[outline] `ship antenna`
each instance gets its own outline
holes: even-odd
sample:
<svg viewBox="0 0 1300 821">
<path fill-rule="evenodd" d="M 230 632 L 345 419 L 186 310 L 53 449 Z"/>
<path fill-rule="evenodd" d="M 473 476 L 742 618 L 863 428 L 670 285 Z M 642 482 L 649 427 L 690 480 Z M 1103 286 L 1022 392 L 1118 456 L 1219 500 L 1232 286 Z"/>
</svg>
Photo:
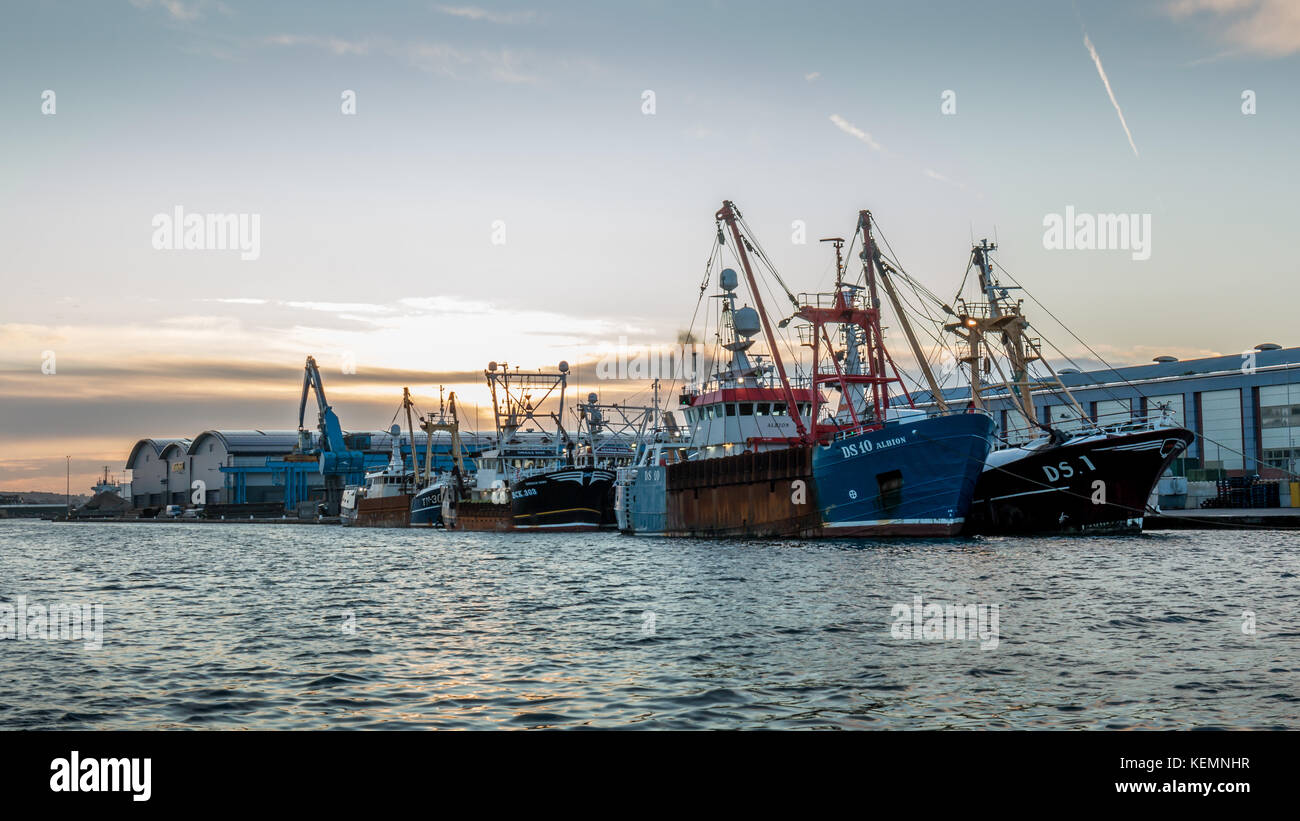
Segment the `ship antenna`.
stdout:
<svg viewBox="0 0 1300 821">
<path fill-rule="evenodd" d="M 844 239 L 839 237 L 833 237 L 818 240 L 823 243 L 828 242 L 832 243 L 835 251 L 836 259 L 836 292 L 842 288 L 844 267 L 842 256 L 842 250 L 844 243 Z"/>
</svg>

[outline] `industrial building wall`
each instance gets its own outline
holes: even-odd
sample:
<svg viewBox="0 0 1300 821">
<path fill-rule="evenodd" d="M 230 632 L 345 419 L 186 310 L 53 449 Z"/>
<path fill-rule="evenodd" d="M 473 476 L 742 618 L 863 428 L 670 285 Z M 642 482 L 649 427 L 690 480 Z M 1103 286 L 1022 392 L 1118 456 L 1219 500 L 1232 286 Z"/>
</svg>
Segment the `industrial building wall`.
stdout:
<svg viewBox="0 0 1300 821">
<path fill-rule="evenodd" d="M 1237 388 L 1200 392 L 1200 404 L 1202 417 L 1200 433 L 1203 437 L 1203 467 L 1208 468 L 1219 468 L 1231 471 L 1245 469 L 1242 406 L 1242 390 Z"/>
<path fill-rule="evenodd" d="M 227 488 L 228 476 L 219 469 L 227 463 L 228 456 L 225 446 L 220 440 L 209 436 L 197 441 L 195 451 L 191 456 L 191 481 L 200 480 L 204 482 L 206 499 L 204 503 L 214 505 L 227 503 L 230 497 Z"/>
<path fill-rule="evenodd" d="M 155 507 L 164 504 L 164 479 L 167 475 L 166 464 L 150 447 L 144 447 L 137 453 L 136 458 L 130 468 L 132 472 L 131 491 L 134 506 L 138 508 Z"/>
<path fill-rule="evenodd" d="M 1259 387 L 1260 444 L 1265 465 L 1273 470 L 1294 474 L 1300 473 L 1300 384 L 1296 383 Z"/>
<path fill-rule="evenodd" d="M 189 477 L 189 459 L 184 447 L 174 445 L 164 449 L 162 456 L 167 466 L 166 493 L 164 504 L 189 505 L 191 496 Z"/>
</svg>

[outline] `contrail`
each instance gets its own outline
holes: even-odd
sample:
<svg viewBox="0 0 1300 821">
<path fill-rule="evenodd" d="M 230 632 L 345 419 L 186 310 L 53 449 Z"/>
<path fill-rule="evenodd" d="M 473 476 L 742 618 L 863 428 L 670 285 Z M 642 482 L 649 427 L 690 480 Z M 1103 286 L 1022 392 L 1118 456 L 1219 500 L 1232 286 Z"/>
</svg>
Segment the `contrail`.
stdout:
<svg viewBox="0 0 1300 821">
<path fill-rule="evenodd" d="M 1140 156 L 1126 122 L 1122 111 L 1109 82 L 1097 52 L 1085 30 L 1084 35 L 1084 43 L 1093 60 L 1110 99 L 1114 107 L 1136 157 Z"/>
<path fill-rule="evenodd" d="M 839 128 L 846 133 L 867 144 L 873 149 L 877 151 L 884 151 L 883 147 L 870 134 L 857 127 L 837 114 L 832 114 L 829 119 Z"/>
</svg>

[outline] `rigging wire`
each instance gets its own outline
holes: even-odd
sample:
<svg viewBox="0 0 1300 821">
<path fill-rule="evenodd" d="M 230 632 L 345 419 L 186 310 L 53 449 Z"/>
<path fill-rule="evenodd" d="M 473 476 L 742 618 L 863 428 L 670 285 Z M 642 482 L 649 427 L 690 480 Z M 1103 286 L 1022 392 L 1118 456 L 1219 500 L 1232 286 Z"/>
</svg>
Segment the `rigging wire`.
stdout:
<svg viewBox="0 0 1300 821">
<path fill-rule="evenodd" d="M 999 262 L 993 261 L 993 264 L 1024 292 L 1029 298 L 1093 356 L 1099 362 L 1144 400 L 1149 400 L 1148 395 L 1116 368 L 1111 365 L 1058 318 L 1007 270 Z M 1300 473 L 1271 465 L 1259 458 L 1220 442 L 1197 431 L 1193 431 L 1194 435 L 1200 439 L 1243 459 L 1243 464 L 1249 462 L 1256 465 L 1277 470 L 1294 477 L 1300 477 Z M 1123 401 L 1124 398 L 1115 393 L 1108 385 L 1094 385 L 1091 389 L 1100 389 L 1114 401 Z M 1061 354 L 1068 361 L 1077 368 L 1077 364 L 1069 357 Z M 1047 340 L 1050 345 L 1060 353 L 1054 344 Z"/>
</svg>

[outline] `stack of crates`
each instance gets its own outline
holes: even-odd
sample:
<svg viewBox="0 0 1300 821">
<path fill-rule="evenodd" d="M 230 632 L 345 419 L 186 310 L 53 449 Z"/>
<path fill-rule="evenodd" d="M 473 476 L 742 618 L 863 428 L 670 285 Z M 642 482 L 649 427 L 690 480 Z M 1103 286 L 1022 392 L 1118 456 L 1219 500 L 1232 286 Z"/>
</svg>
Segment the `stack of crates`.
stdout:
<svg viewBox="0 0 1300 821">
<path fill-rule="evenodd" d="M 1217 498 L 1204 500 L 1201 507 L 1242 509 L 1257 508 L 1280 508 L 1281 490 L 1277 481 L 1265 481 L 1256 476 L 1249 477 L 1232 477 L 1216 481 Z M 1288 494 L 1292 492 L 1288 484 Z"/>
</svg>

